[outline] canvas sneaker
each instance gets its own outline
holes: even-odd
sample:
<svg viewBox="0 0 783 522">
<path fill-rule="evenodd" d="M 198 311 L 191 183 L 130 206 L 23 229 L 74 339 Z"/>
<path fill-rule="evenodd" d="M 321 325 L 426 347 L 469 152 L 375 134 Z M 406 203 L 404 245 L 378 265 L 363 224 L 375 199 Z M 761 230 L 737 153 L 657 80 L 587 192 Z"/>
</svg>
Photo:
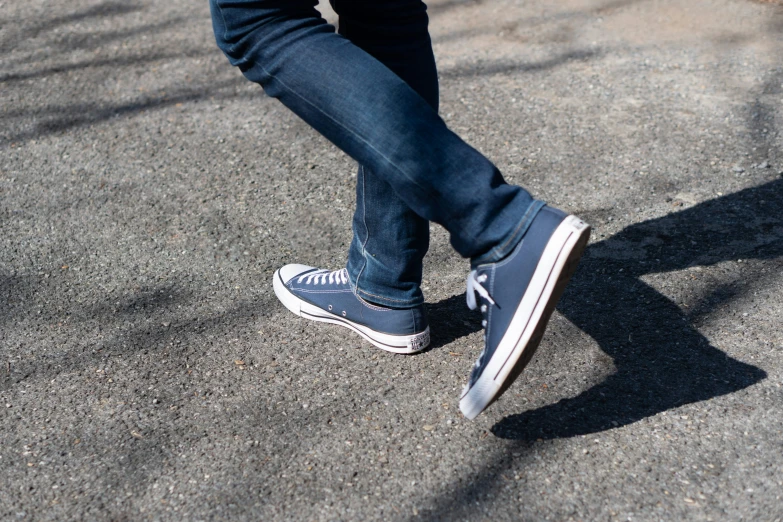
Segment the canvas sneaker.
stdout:
<svg viewBox="0 0 783 522">
<path fill-rule="evenodd" d="M 485 346 L 473 368 L 460 400 L 460 409 L 467 418 L 473 419 L 498 398 L 519 375 L 535 353 L 550 317 L 581 256 L 589 238 L 590 226 L 580 219 L 553 208 L 545 206 L 539 211 L 522 240 L 513 252 L 500 261 L 477 266 L 469 275 L 467 283 L 467 302 L 471 309 L 480 308 L 483 318 L 482 325 L 485 330 Z"/>
<path fill-rule="evenodd" d="M 351 287 L 346 269 L 330 271 L 297 264 L 288 264 L 275 272 L 273 285 L 276 296 L 291 312 L 308 319 L 344 326 L 354 331 L 379 348 L 395 353 L 412 354 L 425 349 L 430 343 L 430 331 L 423 305 L 407 309 L 394 309 L 372 304 L 357 296 Z"/>
</svg>

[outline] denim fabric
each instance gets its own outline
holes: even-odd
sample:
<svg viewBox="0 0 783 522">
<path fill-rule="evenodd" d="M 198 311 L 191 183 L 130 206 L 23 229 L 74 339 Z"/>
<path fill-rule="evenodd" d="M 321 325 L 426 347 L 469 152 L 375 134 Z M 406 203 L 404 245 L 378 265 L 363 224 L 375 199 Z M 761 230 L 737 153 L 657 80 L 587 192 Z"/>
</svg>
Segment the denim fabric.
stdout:
<svg viewBox="0 0 783 522">
<path fill-rule="evenodd" d="M 437 81 L 427 27 L 426 6 L 419 0 L 332 0 L 340 19 L 340 35 L 315 10 L 316 0 L 209 0 L 217 44 L 249 80 L 260 84 L 268 95 L 276 98 L 360 164 L 357 188 L 357 209 L 348 265 L 352 284 L 359 295 L 374 303 L 400 308 L 421 304 L 421 261 L 429 245 L 428 221 L 439 223 L 449 232 L 451 244 L 460 255 L 470 259 L 473 266 L 502 259 L 514 249 L 543 203 L 535 200 L 522 188 L 507 184 L 492 163 L 448 129 L 437 113 Z"/>
<path fill-rule="evenodd" d="M 351 281 L 357 293 L 368 300 L 388 306 L 414 306 L 424 301 L 420 287 L 422 276 L 422 262 L 429 246 L 429 222 L 417 214 L 396 194 L 391 185 L 367 167 L 360 165 L 357 176 L 356 196 L 356 209 L 353 219 L 353 238 L 349 250 L 347 267 Z M 365 0 L 331 0 L 332 6 L 339 15 L 339 33 L 382 63 L 409 85 L 437 112 L 438 106 L 438 82 L 434 56 L 428 30 L 428 19 L 425 5 L 419 1 L 402 0 L 379 2 L 369 2 Z"/>
</svg>

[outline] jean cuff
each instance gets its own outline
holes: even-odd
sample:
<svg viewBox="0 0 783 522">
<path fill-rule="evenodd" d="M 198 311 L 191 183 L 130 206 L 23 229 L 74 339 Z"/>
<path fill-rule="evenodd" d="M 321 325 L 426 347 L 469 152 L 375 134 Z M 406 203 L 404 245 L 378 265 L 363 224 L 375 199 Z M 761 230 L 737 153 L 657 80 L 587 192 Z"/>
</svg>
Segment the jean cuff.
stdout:
<svg viewBox="0 0 783 522">
<path fill-rule="evenodd" d="M 382 296 L 380 291 L 372 290 L 374 291 L 367 291 L 359 288 L 357 284 L 357 278 L 348 269 L 349 281 L 350 285 L 355 295 L 371 304 L 394 309 L 406 309 L 418 307 L 424 304 L 424 298 L 420 290 L 417 297 L 409 298 L 397 298 Z"/>
<path fill-rule="evenodd" d="M 542 201 L 534 200 L 529 206 L 519 222 L 507 237 L 497 246 L 493 248 L 486 253 L 471 259 L 471 269 L 474 269 L 480 265 L 485 264 L 498 262 L 513 252 L 526 233 L 530 225 L 538 213 L 547 204 Z"/>
</svg>

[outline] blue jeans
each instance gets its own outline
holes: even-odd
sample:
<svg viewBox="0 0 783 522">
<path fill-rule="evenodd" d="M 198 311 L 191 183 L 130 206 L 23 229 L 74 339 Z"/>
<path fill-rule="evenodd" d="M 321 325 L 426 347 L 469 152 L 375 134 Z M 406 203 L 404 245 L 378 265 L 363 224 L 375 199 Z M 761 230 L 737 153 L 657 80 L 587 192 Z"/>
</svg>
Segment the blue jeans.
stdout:
<svg viewBox="0 0 783 522">
<path fill-rule="evenodd" d="M 340 18 L 339 34 L 317 13 L 317 0 L 210 0 L 213 24 L 218 46 L 249 80 L 260 84 L 266 93 L 281 102 L 359 163 L 356 211 L 353 220 L 354 235 L 348 255 L 348 273 L 357 294 L 371 302 L 401 309 L 422 304 L 422 261 L 429 245 L 429 220 L 445 227 L 452 245 L 459 254 L 477 264 L 500 260 L 513 250 L 544 203 L 533 199 L 523 188 L 507 184 L 496 166 L 450 131 L 437 113 L 438 97 L 437 75 L 430 41 L 425 3 L 419 0 L 331 0 Z"/>
</svg>

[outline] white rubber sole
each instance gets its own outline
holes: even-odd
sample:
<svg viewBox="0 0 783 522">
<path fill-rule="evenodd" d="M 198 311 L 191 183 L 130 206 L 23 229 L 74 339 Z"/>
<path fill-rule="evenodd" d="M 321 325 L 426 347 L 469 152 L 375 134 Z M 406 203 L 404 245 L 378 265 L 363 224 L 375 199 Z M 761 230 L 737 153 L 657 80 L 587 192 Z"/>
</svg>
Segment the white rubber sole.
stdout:
<svg viewBox="0 0 783 522">
<path fill-rule="evenodd" d="M 288 310 L 301 317 L 316 321 L 334 324 L 345 327 L 357 333 L 378 348 L 389 352 L 401 354 L 413 354 L 424 350 L 430 343 L 430 330 L 428 326 L 424 331 L 411 335 L 394 335 L 376 331 L 366 326 L 355 323 L 342 317 L 328 312 L 301 299 L 291 292 L 283 283 L 278 270 L 273 277 L 273 286 L 276 296 Z"/>
<path fill-rule="evenodd" d="M 460 409 L 465 417 L 472 420 L 497 399 L 521 372 L 531 359 L 539 344 L 552 312 L 576 267 L 589 238 L 590 226 L 576 216 L 568 216 L 558 227 L 548 242 L 527 289 L 505 334 L 480 378 L 460 399 Z"/>
</svg>

